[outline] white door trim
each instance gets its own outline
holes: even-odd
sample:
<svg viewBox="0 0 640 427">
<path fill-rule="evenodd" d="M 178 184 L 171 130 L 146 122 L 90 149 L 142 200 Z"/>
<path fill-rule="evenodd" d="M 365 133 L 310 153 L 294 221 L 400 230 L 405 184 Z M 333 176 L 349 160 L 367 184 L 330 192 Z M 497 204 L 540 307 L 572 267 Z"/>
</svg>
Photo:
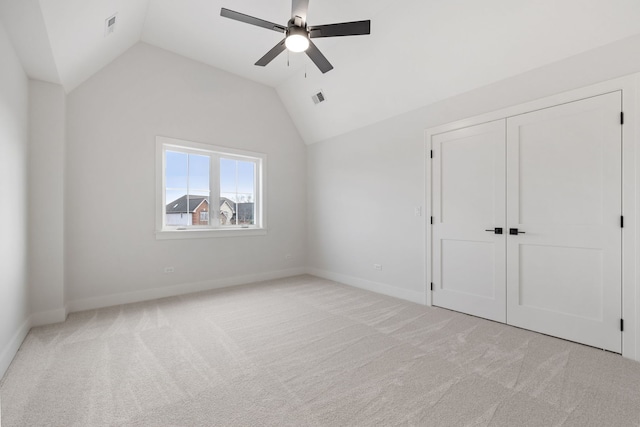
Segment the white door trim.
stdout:
<svg viewBox="0 0 640 427">
<path fill-rule="evenodd" d="M 622 110 L 625 116 L 625 122 L 622 129 L 623 138 L 622 193 L 623 214 L 625 219 L 622 235 L 622 315 L 624 322 L 622 353 L 624 357 L 640 361 L 640 278 L 636 271 L 640 271 L 640 261 L 637 250 L 640 239 L 640 217 L 637 213 L 639 199 L 637 194 L 640 189 L 640 176 L 636 176 L 636 171 L 640 169 L 640 152 L 637 148 L 638 144 L 638 127 L 640 123 L 636 118 L 638 111 L 637 107 L 640 103 L 640 91 L 636 90 L 640 82 L 640 73 L 638 73 L 533 101 L 431 128 L 425 130 L 425 228 L 426 232 L 425 247 L 425 305 L 432 305 L 430 287 L 432 280 L 432 233 L 430 221 L 432 216 L 431 179 L 431 161 L 430 154 L 432 137 L 441 133 L 502 119 L 554 106 L 616 91 L 622 91 Z"/>
</svg>

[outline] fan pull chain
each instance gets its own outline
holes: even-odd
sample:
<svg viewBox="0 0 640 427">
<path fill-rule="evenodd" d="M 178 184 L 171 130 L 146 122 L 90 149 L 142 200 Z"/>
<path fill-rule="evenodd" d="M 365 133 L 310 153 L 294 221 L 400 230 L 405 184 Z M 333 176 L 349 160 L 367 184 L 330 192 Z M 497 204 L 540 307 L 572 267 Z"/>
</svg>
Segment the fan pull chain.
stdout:
<svg viewBox="0 0 640 427">
<path fill-rule="evenodd" d="M 307 64 L 305 61 L 305 80 L 307 77 Z"/>
<path fill-rule="evenodd" d="M 290 64 L 290 53 L 288 49 L 287 51 L 287 65 L 289 68 Z"/>
</svg>

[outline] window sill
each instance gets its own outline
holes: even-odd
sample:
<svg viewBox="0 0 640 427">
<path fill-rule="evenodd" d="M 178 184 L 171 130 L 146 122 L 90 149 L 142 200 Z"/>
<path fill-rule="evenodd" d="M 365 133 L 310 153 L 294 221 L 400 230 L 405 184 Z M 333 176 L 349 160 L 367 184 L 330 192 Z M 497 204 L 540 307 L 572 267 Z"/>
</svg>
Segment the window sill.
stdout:
<svg viewBox="0 0 640 427">
<path fill-rule="evenodd" d="M 204 230 L 200 229 L 180 230 L 168 230 L 156 231 L 156 240 L 180 239 L 203 238 L 235 237 L 244 236 L 259 236 L 267 234 L 267 229 L 263 228 L 249 228 L 245 229 L 237 228 L 232 229 L 208 229 Z"/>
</svg>

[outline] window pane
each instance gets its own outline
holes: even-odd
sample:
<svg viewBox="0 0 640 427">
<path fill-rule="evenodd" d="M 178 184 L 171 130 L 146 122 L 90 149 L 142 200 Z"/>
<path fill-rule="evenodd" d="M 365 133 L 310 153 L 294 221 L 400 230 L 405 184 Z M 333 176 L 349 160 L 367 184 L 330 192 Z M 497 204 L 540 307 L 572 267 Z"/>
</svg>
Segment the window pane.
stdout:
<svg viewBox="0 0 640 427">
<path fill-rule="evenodd" d="M 209 200 L 210 196 L 209 185 L 209 175 L 210 157 L 205 155 L 197 155 L 171 151 L 166 151 L 165 158 L 165 199 L 167 203 L 165 207 L 165 225 L 183 227 L 209 225 Z"/>
<path fill-rule="evenodd" d="M 220 225 L 253 225 L 255 221 L 255 162 L 243 161 L 225 158 L 220 158 Z"/>
<path fill-rule="evenodd" d="M 187 206 L 185 197 L 187 193 L 188 179 L 188 154 L 170 151 L 166 151 L 165 162 L 166 167 L 165 172 L 165 180 L 166 186 L 165 191 L 166 211 L 166 225 L 175 226 L 185 226 L 189 224 L 189 216 L 187 210 Z"/>
<path fill-rule="evenodd" d="M 210 157 L 205 155 L 201 155 L 189 154 L 189 171 L 188 175 L 189 189 L 189 210 L 191 225 L 198 226 L 204 226 L 209 225 L 209 216 L 208 218 L 210 196 L 209 185 L 209 179 Z"/>
</svg>

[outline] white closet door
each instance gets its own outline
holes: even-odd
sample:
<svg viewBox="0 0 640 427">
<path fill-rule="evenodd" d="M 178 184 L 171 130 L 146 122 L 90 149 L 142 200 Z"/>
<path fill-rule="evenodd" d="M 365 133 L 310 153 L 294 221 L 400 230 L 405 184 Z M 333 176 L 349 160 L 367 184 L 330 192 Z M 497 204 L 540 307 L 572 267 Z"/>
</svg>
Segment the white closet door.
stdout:
<svg viewBox="0 0 640 427">
<path fill-rule="evenodd" d="M 616 352 L 621 352 L 620 318 L 621 314 L 621 127 L 620 123 L 621 93 L 616 92 L 509 118 L 507 123 L 507 227 L 526 233 L 507 236 L 507 323 Z"/>
<path fill-rule="evenodd" d="M 505 278 L 505 234 L 495 234 L 494 228 L 505 228 L 505 121 L 501 120 L 432 136 L 433 158 L 432 162 L 433 232 L 432 245 L 434 290 L 432 294 L 434 305 L 467 313 L 502 322 L 506 321 Z"/>
</svg>

